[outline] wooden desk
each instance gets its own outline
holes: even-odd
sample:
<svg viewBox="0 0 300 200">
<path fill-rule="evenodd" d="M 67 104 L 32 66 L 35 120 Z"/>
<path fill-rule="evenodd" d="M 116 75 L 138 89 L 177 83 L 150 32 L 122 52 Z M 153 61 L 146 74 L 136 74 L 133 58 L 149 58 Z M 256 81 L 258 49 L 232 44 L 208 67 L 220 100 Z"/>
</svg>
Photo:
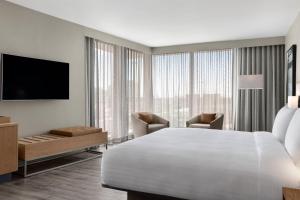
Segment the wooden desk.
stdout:
<svg viewBox="0 0 300 200">
<path fill-rule="evenodd" d="M 283 187 L 283 200 L 300 200 L 300 189 L 289 188 Z"/>
<path fill-rule="evenodd" d="M 17 171 L 18 167 L 18 157 L 17 130 L 17 124 L 15 123 L 2 123 L 4 124 L 0 124 L 0 175 L 2 175 Z"/>
</svg>

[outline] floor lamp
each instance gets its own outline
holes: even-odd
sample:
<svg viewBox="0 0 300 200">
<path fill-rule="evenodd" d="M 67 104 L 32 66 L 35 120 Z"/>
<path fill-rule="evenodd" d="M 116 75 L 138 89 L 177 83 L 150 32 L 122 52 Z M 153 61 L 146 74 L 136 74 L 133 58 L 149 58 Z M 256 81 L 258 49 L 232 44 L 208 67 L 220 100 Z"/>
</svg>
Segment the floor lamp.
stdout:
<svg viewBox="0 0 300 200">
<path fill-rule="evenodd" d="M 239 89 L 263 89 L 264 87 L 263 75 L 261 74 L 257 75 L 240 75 L 239 78 L 239 84 L 238 82 Z"/>
</svg>

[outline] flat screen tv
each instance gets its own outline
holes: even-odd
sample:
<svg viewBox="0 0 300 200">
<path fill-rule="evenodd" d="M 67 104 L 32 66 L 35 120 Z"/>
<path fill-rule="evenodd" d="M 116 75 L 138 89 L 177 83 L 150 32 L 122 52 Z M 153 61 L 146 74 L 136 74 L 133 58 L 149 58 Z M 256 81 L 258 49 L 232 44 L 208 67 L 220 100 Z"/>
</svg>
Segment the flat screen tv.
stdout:
<svg viewBox="0 0 300 200">
<path fill-rule="evenodd" d="M 45 60 L 31 58 L 5 54 L 1 54 L 1 100 L 49 100 L 53 99 L 57 100 L 62 99 L 69 99 L 69 64 L 67 63 Z"/>
</svg>

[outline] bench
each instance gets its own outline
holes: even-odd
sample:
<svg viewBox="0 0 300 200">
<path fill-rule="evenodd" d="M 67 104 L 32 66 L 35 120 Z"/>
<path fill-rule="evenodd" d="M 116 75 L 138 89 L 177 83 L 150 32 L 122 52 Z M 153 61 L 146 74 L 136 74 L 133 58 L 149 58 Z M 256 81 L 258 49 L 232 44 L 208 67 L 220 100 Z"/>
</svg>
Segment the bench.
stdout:
<svg viewBox="0 0 300 200">
<path fill-rule="evenodd" d="M 103 132 L 102 129 L 93 128 L 89 127 L 71 127 L 67 128 L 52 130 L 48 133 L 35 136 L 26 137 L 18 139 L 18 158 L 22 161 L 23 171 L 23 176 L 25 177 L 30 176 L 44 172 L 53 169 L 49 169 L 37 172 L 32 173 L 28 174 L 27 168 L 30 163 L 35 163 L 39 160 L 43 160 L 43 158 L 48 158 L 52 156 L 62 155 L 68 153 L 83 150 L 87 152 L 95 154 L 96 156 L 71 163 L 73 164 L 96 158 L 101 156 L 102 152 L 93 151 L 89 149 L 103 144 L 107 146 L 107 132 Z M 63 167 L 66 165 L 62 165 L 58 167 Z"/>
</svg>

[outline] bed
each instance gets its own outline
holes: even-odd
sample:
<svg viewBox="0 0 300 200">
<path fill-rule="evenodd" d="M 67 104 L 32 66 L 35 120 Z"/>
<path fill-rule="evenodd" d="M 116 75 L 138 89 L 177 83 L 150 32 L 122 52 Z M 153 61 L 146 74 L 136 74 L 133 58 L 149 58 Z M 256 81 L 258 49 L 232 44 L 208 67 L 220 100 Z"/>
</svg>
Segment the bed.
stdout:
<svg viewBox="0 0 300 200">
<path fill-rule="evenodd" d="M 116 146 L 103 154 L 101 173 L 102 186 L 128 191 L 128 199 L 188 199 L 211 200 L 248 200 L 252 199 L 261 200 L 282 200 L 282 186 L 293 187 L 299 187 L 300 173 L 282 144 L 271 134 L 267 132 L 257 132 L 251 133 L 245 132 L 203 129 L 173 128 L 167 128 Z"/>
</svg>

